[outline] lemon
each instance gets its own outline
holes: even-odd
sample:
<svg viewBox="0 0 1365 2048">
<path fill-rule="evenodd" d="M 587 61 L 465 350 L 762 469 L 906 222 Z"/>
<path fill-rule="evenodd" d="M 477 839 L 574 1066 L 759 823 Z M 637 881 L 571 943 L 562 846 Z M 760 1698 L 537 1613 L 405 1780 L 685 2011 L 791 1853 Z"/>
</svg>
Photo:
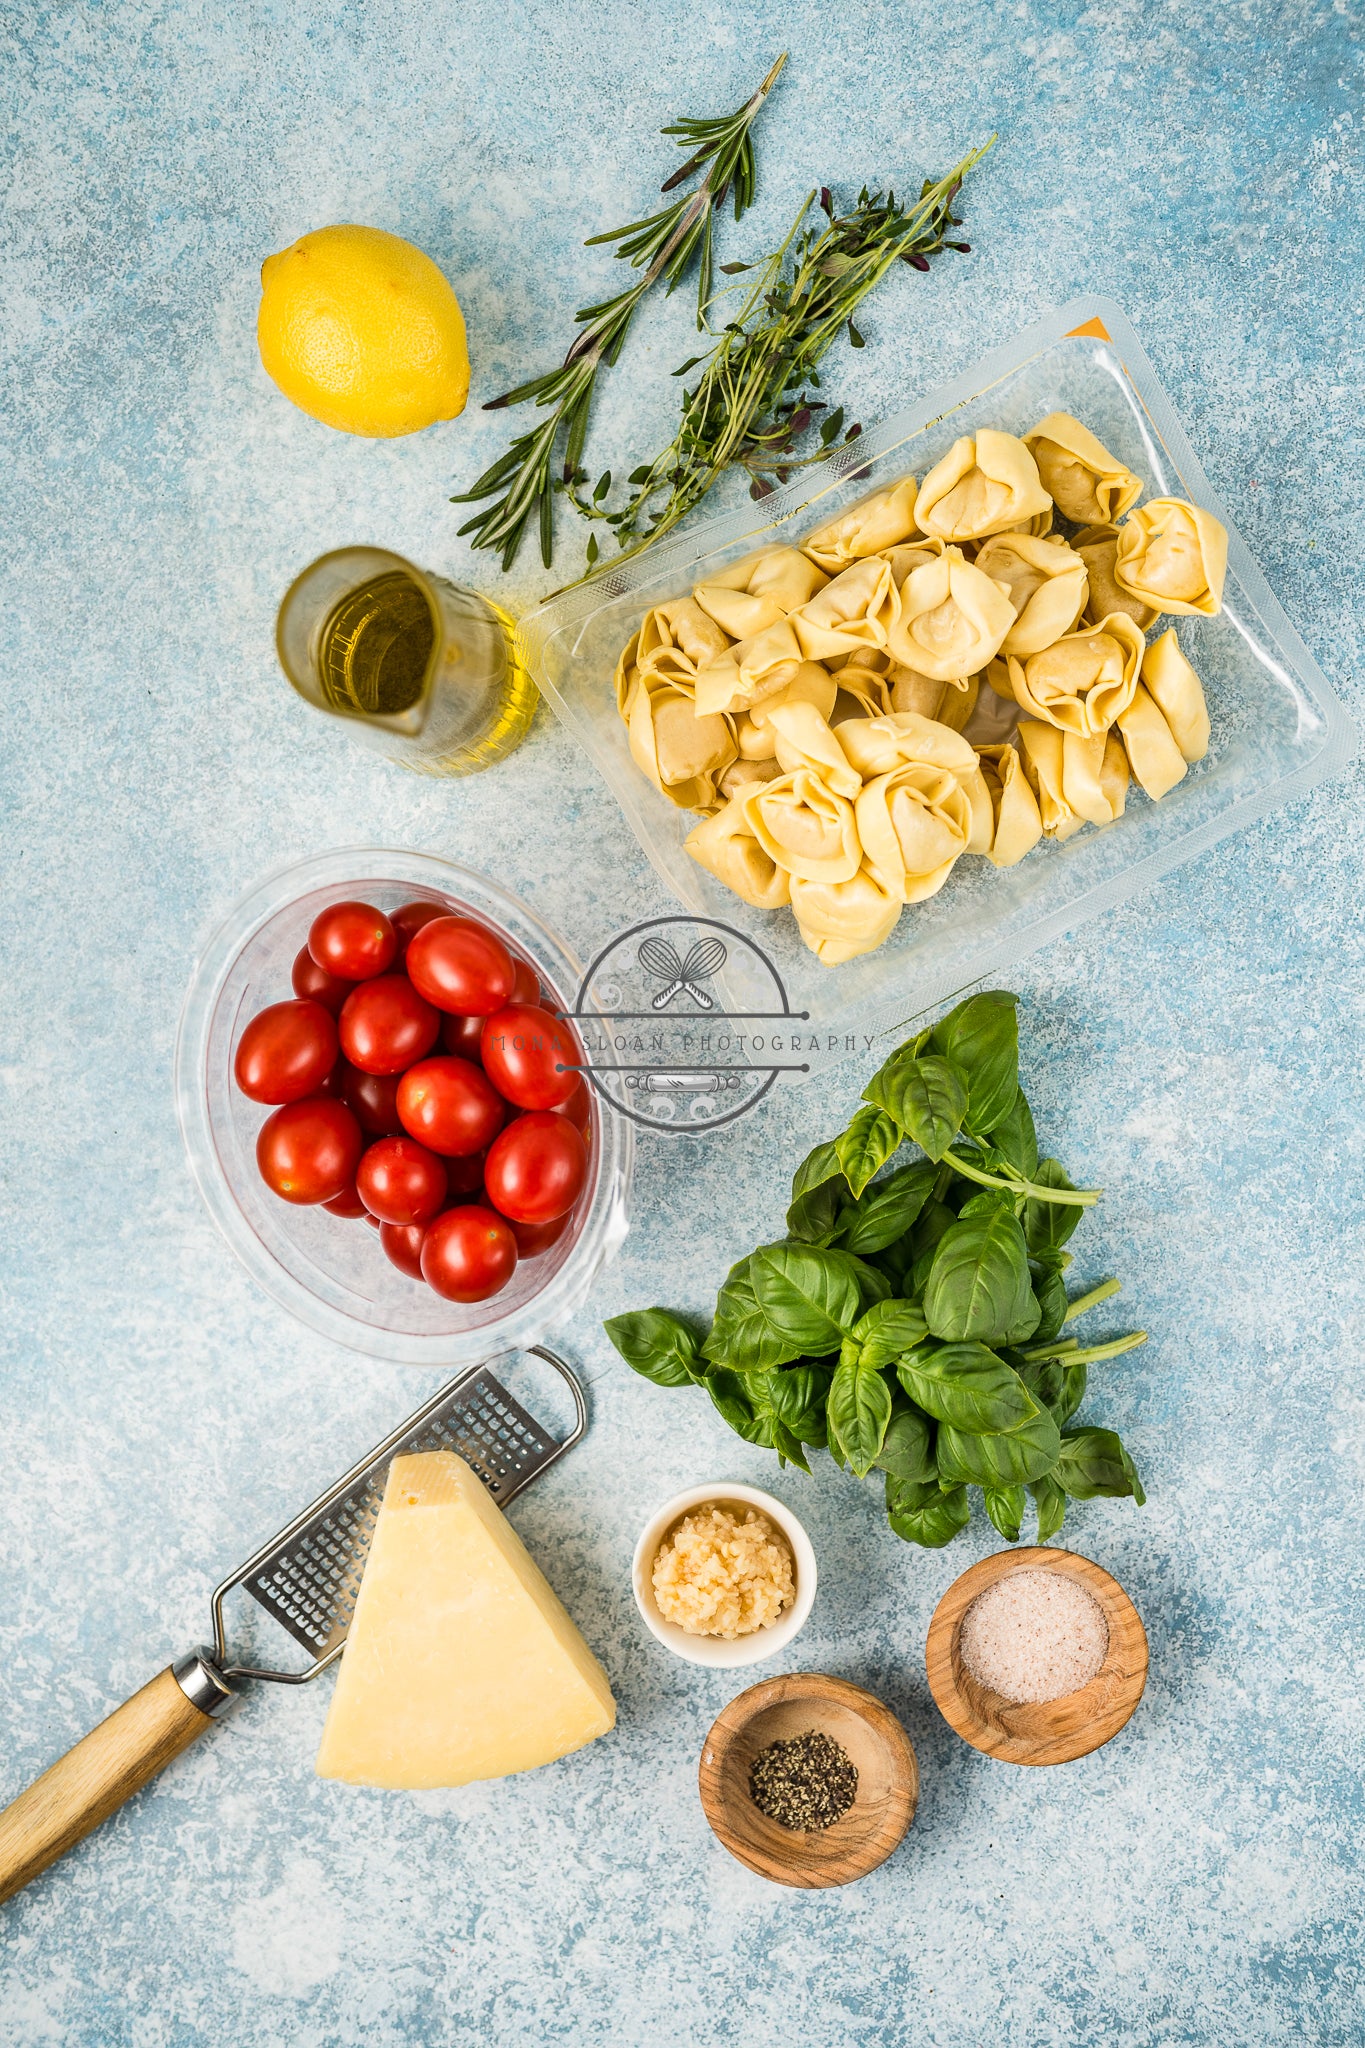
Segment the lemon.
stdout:
<svg viewBox="0 0 1365 2048">
<path fill-rule="evenodd" d="M 282 392 L 305 413 L 338 430 L 377 439 L 403 436 L 460 414 L 466 404 L 470 374 L 464 320 L 453 289 L 436 264 L 413 244 L 386 231 L 347 223 L 314 231 L 264 261 L 257 337 L 263 366 Z"/>
</svg>

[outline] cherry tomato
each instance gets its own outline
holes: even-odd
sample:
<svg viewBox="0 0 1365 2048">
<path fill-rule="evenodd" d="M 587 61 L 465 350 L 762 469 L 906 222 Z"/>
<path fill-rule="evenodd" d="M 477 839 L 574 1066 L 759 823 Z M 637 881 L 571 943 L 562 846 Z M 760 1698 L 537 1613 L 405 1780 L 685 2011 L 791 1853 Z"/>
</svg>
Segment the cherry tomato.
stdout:
<svg viewBox="0 0 1365 2048">
<path fill-rule="evenodd" d="M 346 1219 L 358 1219 L 365 1216 L 367 1212 L 353 1181 L 341 1194 L 325 1202 L 321 1206 L 330 1213 Z"/>
<path fill-rule="evenodd" d="M 543 1224 L 528 1224 L 509 1219 L 518 1248 L 519 1259 L 524 1260 L 534 1258 L 549 1248 L 562 1236 L 568 1225 L 570 1218 L 568 1213 Z"/>
<path fill-rule="evenodd" d="M 368 1074 L 386 1076 L 400 1074 L 429 1051 L 439 1034 L 440 1014 L 419 994 L 405 975 L 387 975 L 361 983 L 347 1000 L 338 1023 L 341 1047 L 351 1064 Z"/>
<path fill-rule="evenodd" d="M 394 965 L 401 965 L 412 938 L 421 927 L 436 918 L 448 914 L 439 904 L 416 900 L 404 904 L 389 915 L 397 937 L 398 948 Z"/>
<path fill-rule="evenodd" d="M 583 1057 L 569 1028 L 546 1010 L 535 1005 L 515 1004 L 503 1007 L 485 1021 L 481 1037 L 482 1061 L 488 1076 L 505 1099 L 528 1110 L 551 1110 L 569 1102 L 581 1080 L 577 1069 Z"/>
<path fill-rule="evenodd" d="M 309 931 L 307 949 L 316 964 L 334 976 L 358 982 L 383 974 L 393 962 L 398 948 L 398 937 L 386 914 L 363 902 L 347 901 L 329 906 L 315 917 Z"/>
<path fill-rule="evenodd" d="M 514 1273 L 518 1257 L 516 1241 L 508 1221 L 483 1205 L 467 1205 L 446 1210 L 428 1227 L 421 1251 L 422 1276 L 435 1292 L 450 1300 L 465 1303 L 479 1302 L 501 1291 Z"/>
<path fill-rule="evenodd" d="M 514 958 L 514 982 L 510 1000 L 515 1003 L 538 1005 L 541 1001 L 541 988 L 538 975 L 527 962 Z"/>
<path fill-rule="evenodd" d="M 436 1155 L 411 1139 L 399 1136 L 380 1139 L 366 1150 L 357 1170 L 356 1186 L 367 1209 L 383 1222 L 404 1225 L 426 1223 L 437 1214 L 446 1198 L 447 1180 L 444 1165 Z"/>
<path fill-rule="evenodd" d="M 423 1224 L 407 1225 L 381 1223 L 379 1233 L 381 1246 L 392 1263 L 412 1279 L 421 1281 L 422 1277 L 420 1257 L 427 1226 Z"/>
<path fill-rule="evenodd" d="M 243 1032 L 233 1064 L 238 1088 L 255 1102 L 274 1105 L 295 1102 L 317 1092 L 337 1060 L 337 1025 L 323 1005 L 309 999 L 275 1003 L 253 1017 Z"/>
<path fill-rule="evenodd" d="M 481 1152 L 465 1157 L 445 1157 L 444 1162 L 447 1172 L 448 1196 L 452 1201 L 458 1196 L 477 1197 L 483 1194 L 485 1153 Z"/>
<path fill-rule="evenodd" d="M 408 1069 L 398 1084 L 397 1105 L 401 1122 L 410 1135 L 440 1155 L 466 1157 L 485 1150 L 506 1120 L 503 1100 L 479 1066 L 453 1056 L 426 1058 Z"/>
<path fill-rule="evenodd" d="M 451 1054 L 481 1065 L 480 1043 L 484 1018 L 475 1016 L 463 1017 L 447 1014 L 443 1020 L 441 1037 L 443 1045 Z"/>
<path fill-rule="evenodd" d="M 494 933 L 472 920 L 443 915 L 424 925 L 411 942 L 406 959 L 406 969 L 418 991 L 441 1010 L 461 1015 L 489 1015 L 510 1001 L 515 981 L 515 967 L 508 949 Z"/>
<path fill-rule="evenodd" d="M 491 1145 L 485 1167 L 485 1189 L 494 1207 L 509 1219 L 528 1224 L 547 1223 L 568 1213 L 583 1188 L 587 1172 L 587 1152 L 579 1132 L 566 1117 L 550 1112 L 533 1112 L 516 1119 Z"/>
<path fill-rule="evenodd" d="M 398 1075 L 367 1074 L 343 1060 L 335 1071 L 341 1074 L 339 1093 L 356 1116 L 364 1132 L 371 1137 L 398 1135 L 403 1129 L 397 1106 Z"/>
<path fill-rule="evenodd" d="M 592 1108 L 591 1091 L 586 1081 L 580 1075 L 577 1087 L 567 1101 L 555 1106 L 555 1113 L 565 1117 L 580 1131 L 586 1141 L 590 1127 Z"/>
<path fill-rule="evenodd" d="M 363 1137 L 354 1115 L 341 1101 L 316 1095 L 278 1108 L 263 1124 L 257 1138 L 257 1162 L 265 1183 L 280 1197 L 296 1204 L 321 1204 L 343 1195 L 354 1182 L 363 1147 Z"/>
<path fill-rule="evenodd" d="M 291 981 L 296 997 L 317 1001 L 335 1017 L 339 1012 L 354 985 L 352 981 L 339 978 L 315 962 L 305 945 L 296 956 L 291 973 Z"/>
</svg>

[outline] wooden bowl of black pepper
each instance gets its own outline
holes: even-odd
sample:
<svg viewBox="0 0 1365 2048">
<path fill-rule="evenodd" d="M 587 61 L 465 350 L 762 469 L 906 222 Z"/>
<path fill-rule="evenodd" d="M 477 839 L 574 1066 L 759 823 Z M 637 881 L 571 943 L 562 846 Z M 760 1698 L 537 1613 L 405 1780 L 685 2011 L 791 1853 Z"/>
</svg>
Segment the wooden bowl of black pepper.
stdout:
<svg viewBox="0 0 1365 2048">
<path fill-rule="evenodd" d="M 749 1869 L 777 1883 L 800 1888 L 829 1888 L 856 1880 L 877 1867 L 896 1849 L 914 1818 L 918 1795 L 918 1769 L 912 1745 L 900 1722 L 879 1699 L 855 1684 L 822 1673 L 780 1675 L 749 1688 L 723 1709 L 706 1738 L 699 1766 L 699 1796 L 708 1821 L 723 1846 Z"/>
</svg>

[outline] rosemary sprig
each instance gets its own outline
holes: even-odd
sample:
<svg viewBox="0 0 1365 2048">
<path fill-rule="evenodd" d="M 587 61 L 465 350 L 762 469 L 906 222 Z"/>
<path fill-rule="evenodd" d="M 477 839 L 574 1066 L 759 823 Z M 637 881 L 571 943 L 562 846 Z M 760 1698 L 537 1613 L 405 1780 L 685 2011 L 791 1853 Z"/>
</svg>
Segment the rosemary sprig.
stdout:
<svg viewBox="0 0 1365 2048">
<path fill-rule="evenodd" d="M 530 520 L 537 515 L 542 560 L 549 568 L 553 550 L 554 451 L 562 434 L 565 438 L 561 476 L 567 481 L 578 473 L 598 369 L 615 364 L 640 303 L 657 282 L 674 291 L 698 255 L 698 328 L 711 298 L 713 216 L 732 189 L 737 221 L 754 199 L 756 173 L 750 129 L 787 60 L 783 52 L 751 98 L 733 113 L 716 119 L 683 119 L 661 130 L 693 153 L 660 189 L 667 194 L 705 166 L 705 175 L 695 191 L 655 214 L 588 240 L 585 247 L 616 242 L 615 256 L 643 273 L 638 282 L 620 295 L 576 312 L 580 330 L 559 368 L 534 378 L 484 405 L 489 411 L 532 401 L 551 410 L 540 424 L 514 439 L 503 455 L 451 503 L 496 500 L 458 529 L 476 548 L 500 550 L 504 572 L 510 569 Z"/>
<path fill-rule="evenodd" d="M 808 194 L 781 246 L 757 265 L 725 265 L 726 271 L 759 270 L 732 319 L 717 330 L 713 349 L 679 366 L 677 377 L 703 366 L 695 387 L 684 391 L 678 432 L 659 456 L 630 473 L 630 498 L 616 510 L 608 510 L 609 472 L 589 497 L 582 492 L 588 476 L 580 467 L 564 487 L 581 516 L 613 528 L 620 549 L 611 566 L 657 541 L 699 503 L 729 466 L 751 472 L 751 495 L 761 499 L 799 467 L 829 459 L 842 431 L 845 441 L 856 438 L 861 427 L 843 428 L 843 408 L 827 414 L 814 451 L 799 455 L 795 445 L 827 407 L 808 393 L 821 385 L 817 366 L 845 328 L 854 348 L 865 345 L 852 315 L 897 260 L 928 272 L 929 258 L 945 248 L 967 253 L 971 245 L 946 238 L 961 221 L 952 209 L 964 179 L 995 141 L 993 136 L 941 180 L 924 182 L 918 201 L 904 208 L 892 194 L 862 192 L 851 211 L 837 216 L 828 188 L 818 194 L 827 225 L 802 227 L 816 194 Z M 596 534 L 588 542 L 589 571 L 599 562 Z"/>
</svg>

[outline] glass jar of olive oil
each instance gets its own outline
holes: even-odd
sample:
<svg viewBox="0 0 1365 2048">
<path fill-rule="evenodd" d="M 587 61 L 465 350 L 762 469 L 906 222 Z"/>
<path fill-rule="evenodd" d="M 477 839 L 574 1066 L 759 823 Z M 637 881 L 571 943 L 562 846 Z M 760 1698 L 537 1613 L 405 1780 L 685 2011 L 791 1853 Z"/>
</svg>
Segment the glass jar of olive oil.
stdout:
<svg viewBox="0 0 1365 2048">
<path fill-rule="evenodd" d="M 537 703 L 537 689 L 517 655 L 511 617 L 488 601 L 379 548 L 356 546 L 335 551 L 314 562 L 290 587 L 278 613 L 276 641 L 280 662 L 292 686 L 314 707 L 352 722 L 355 735 L 410 769 L 434 776 L 457 776 L 479 771 L 509 754 L 526 734 Z"/>
</svg>

